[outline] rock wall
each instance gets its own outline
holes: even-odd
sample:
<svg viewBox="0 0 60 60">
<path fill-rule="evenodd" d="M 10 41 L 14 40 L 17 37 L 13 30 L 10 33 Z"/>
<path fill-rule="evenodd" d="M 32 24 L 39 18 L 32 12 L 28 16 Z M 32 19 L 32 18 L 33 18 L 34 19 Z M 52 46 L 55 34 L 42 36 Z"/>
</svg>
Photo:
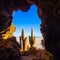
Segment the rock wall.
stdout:
<svg viewBox="0 0 60 60">
<path fill-rule="evenodd" d="M 15 10 L 15 11 L 19 9 L 26 12 L 30 7 L 33 3 L 34 4 L 38 7 L 38 14 L 41 19 L 42 19 L 41 30 L 43 36 L 45 40 L 45 46 L 48 51 L 52 53 L 53 53 L 54 57 L 54 60 L 60 60 L 60 46 L 59 48 L 60 42 L 60 20 L 59 22 L 60 18 L 60 0 L 0 0 L 0 38 L 2 34 L 6 34 L 4 33 L 1 33 L 2 31 L 10 26 L 12 22 L 12 14 L 14 10 Z M 6 31 L 7 31 L 6 29 L 5 33 Z"/>
<path fill-rule="evenodd" d="M 19 48 L 20 48 L 18 43 L 17 42 L 15 37 L 11 37 L 11 38 L 4 40 L 0 41 L 0 60 L 21 60 L 22 58 L 20 54 L 20 52 Z"/>
<path fill-rule="evenodd" d="M 39 6 L 38 11 L 38 13 L 42 20 L 41 29 L 42 34 L 45 40 L 45 46 L 48 51 L 52 53 L 53 53 L 54 57 L 55 57 L 54 60 L 60 60 L 60 46 L 59 48 L 60 42 L 60 20 L 59 22 L 60 18 L 59 15 L 60 17 L 60 7 L 59 9 L 60 6 L 59 1 L 54 2 L 56 1 L 47 1 L 47 2 L 42 4 L 42 6 Z"/>
</svg>

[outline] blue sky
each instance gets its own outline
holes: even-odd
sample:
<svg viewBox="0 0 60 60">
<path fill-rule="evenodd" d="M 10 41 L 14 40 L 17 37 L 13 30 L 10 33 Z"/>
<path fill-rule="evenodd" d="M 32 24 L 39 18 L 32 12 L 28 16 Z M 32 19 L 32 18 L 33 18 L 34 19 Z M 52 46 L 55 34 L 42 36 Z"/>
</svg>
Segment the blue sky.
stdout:
<svg viewBox="0 0 60 60">
<path fill-rule="evenodd" d="M 14 32 L 14 36 L 19 37 L 21 34 L 22 29 L 24 29 L 24 33 L 26 37 L 27 36 L 31 35 L 31 28 L 35 29 L 34 30 L 34 35 L 37 36 L 42 37 L 41 30 L 40 32 L 40 27 L 41 21 L 37 13 L 37 7 L 34 5 L 33 4 L 27 12 L 22 12 L 24 11 L 18 10 L 13 12 L 13 23 L 16 28 L 16 31 Z"/>
</svg>

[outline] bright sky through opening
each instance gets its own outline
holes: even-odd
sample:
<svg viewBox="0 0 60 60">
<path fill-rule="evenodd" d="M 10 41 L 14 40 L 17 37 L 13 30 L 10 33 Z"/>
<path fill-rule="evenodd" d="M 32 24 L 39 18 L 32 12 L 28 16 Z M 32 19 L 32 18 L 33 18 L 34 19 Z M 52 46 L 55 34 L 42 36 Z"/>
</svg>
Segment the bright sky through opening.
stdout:
<svg viewBox="0 0 60 60">
<path fill-rule="evenodd" d="M 34 35 L 40 37 L 42 37 L 41 30 L 40 32 L 40 27 L 41 21 L 38 15 L 37 9 L 38 8 L 34 5 L 33 4 L 27 12 L 22 12 L 24 11 L 18 10 L 13 12 L 13 23 L 16 28 L 16 31 L 14 32 L 14 36 L 18 37 L 21 36 L 21 32 L 23 28 L 24 30 L 25 37 L 26 36 L 30 36 L 31 34 L 31 28 L 35 29 L 34 30 Z"/>
</svg>

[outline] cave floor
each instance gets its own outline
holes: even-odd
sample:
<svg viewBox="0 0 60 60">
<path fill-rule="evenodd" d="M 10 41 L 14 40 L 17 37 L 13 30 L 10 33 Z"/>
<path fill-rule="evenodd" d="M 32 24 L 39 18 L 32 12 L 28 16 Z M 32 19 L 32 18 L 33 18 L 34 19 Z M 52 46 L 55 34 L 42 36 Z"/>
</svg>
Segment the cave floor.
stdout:
<svg viewBox="0 0 60 60">
<path fill-rule="evenodd" d="M 31 60 L 36 57 L 34 56 L 30 56 L 32 55 L 28 56 L 22 56 L 23 60 Z"/>
</svg>

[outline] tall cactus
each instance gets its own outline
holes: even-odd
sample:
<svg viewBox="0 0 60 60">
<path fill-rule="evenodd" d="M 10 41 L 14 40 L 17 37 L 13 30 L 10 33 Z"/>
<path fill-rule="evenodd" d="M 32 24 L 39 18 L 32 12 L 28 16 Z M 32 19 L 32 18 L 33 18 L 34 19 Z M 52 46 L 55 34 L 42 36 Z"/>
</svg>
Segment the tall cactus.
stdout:
<svg viewBox="0 0 60 60">
<path fill-rule="evenodd" d="M 31 47 L 33 47 L 34 41 L 29 35 L 29 40 Z"/>
</svg>

